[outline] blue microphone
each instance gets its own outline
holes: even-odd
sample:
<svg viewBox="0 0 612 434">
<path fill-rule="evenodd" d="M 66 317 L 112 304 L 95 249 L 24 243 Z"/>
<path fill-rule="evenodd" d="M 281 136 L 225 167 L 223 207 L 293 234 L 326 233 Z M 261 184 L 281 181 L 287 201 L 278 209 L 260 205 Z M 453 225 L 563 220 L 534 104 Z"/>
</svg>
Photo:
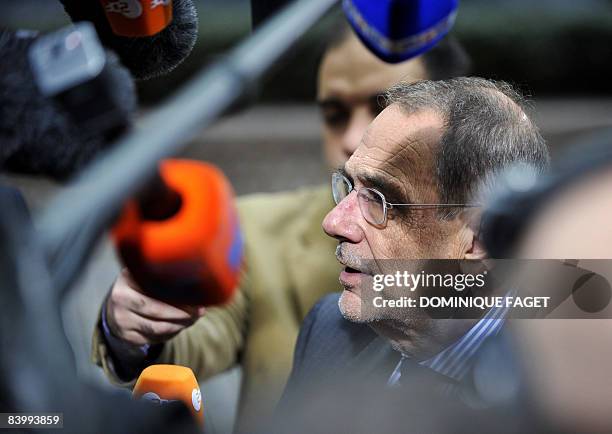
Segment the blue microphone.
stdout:
<svg viewBox="0 0 612 434">
<path fill-rule="evenodd" d="M 343 8 L 347 19 L 358 36 L 367 47 L 382 60 L 389 63 L 398 63 L 414 57 L 430 49 L 450 31 L 454 23 L 458 6 L 458 0 L 343 0 Z"/>
</svg>

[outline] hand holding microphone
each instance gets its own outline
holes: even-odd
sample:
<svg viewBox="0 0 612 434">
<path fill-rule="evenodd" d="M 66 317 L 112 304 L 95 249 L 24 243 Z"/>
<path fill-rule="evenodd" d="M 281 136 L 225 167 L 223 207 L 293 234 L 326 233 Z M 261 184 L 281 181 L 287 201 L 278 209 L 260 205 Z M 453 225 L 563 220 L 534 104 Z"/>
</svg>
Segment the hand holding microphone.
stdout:
<svg viewBox="0 0 612 434">
<path fill-rule="evenodd" d="M 106 316 L 111 333 L 125 342 L 135 346 L 151 345 L 165 342 L 173 337 L 181 331 L 196 322 L 205 312 L 205 308 L 196 306 L 177 306 L 169 304 L 146 295 L 140 287 L 133 281 L 128 271 L 124 270 L 115 282 L 106 303 Z"/>
</svg>

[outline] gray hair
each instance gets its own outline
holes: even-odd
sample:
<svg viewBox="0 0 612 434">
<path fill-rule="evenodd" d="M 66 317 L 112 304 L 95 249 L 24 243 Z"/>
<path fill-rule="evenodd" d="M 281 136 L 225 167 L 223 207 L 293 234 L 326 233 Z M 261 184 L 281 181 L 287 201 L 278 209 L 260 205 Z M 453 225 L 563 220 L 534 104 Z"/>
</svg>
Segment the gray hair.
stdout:
<svg viewBox="0 0 612 434">
<path fill-rule="evenodd" d="M 523 164 L 533 167 L 538 173 L 543 171 L 549 166 L 549 155 L 547 147 L 536 125 L 528 116 L 525 99 L 507 83 L 472 77 L 463 77 L 437 81 L 422 81 L 414 83 L 398 83 L 388 90 L 386 96 L 386 104 L 397 104 L 405 112 L 409 114 L 430 108 L 441 116 L 446 126 L 437 152 L 436 165 L 438 187 L 442 203 L 464 203 L 470 201 L 480 185 L 494 174 L 516 164 Z"/>
</svg>

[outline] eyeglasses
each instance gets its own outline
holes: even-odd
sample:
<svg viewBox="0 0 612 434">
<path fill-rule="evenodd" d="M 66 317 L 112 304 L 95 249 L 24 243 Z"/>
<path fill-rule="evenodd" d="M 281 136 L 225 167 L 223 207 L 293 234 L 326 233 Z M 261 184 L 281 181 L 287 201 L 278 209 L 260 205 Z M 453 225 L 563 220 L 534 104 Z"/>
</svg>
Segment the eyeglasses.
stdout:
<svg viewBox="0 0 612 434">
<path fill-rule="evenodd" d="M 398 207 L 409 207 L 413 209 L 429 209 L 452 208 L 465 208 L 478 207 L 481 205 L 475 204 L 419 204 L 391 203 L 387 202 L 383 194 L 374 188 L 361 187 L 357 192 L 358 201 L 362 215 L 367 222 L 376 226 L 385 226 L 389 210 Z M 351 181 L 342 174 L 335 171 L 332 175 L 332 192 L 334 201 L 337 205 L 349 195 L 354 189 Z"/>
</svg>

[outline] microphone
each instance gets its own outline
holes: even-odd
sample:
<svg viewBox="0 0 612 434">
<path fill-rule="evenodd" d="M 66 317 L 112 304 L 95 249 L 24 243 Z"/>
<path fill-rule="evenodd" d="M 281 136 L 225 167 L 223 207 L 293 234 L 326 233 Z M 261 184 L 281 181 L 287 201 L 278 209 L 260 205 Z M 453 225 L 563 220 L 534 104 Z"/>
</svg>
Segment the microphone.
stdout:
<svg viewBox="0 0 612 434">
<path fill-rule="evenodd" d="M 168 160 L 161 165 L 161 173 L 157 173 L 136 199 L 128 203 L 113 232 L 116 245 L 124 264 L 129 268 L 134 279 L 145 291 L 155 298 L 169 302 L 196 305 L 213 305 L 228 302 L 237 286 L 242 258 L 242 244 L 231 186 L 221 172 L 213 166 L 191 161 Z M 116 83 L 106 69 L 105 57 L 92 24 L 80 23 L 41 38 L 31 48 L 30 55 L 36 81 L 44 94 L 55 99 L 61 107 L 65 108 L 84 131 L 104 132 L 109 138 L 121 133 L 130 126 L 130 115 L 112 95 Z M 128 89 L 123 90 L 134 96 L 133 87 Z"/>
<path fill-rule="evenodd" d="M 201 305 L 216 305 L 228 302 L 234 294 L 239 278 L 243 256 L 243 245 L 233 193 L 230 183 L 219 169 L 209 164 L 185 160 L 165 160 L 160 167 L 160 184 L 168 187 L 161 189 L 154 185 L 151 192 L 127 204 L 112 232 L 113 238 L 123 262 L 128 268 L 134 279 L 145 292 L 155 298 L 174 304 Z"/>
<path fill-rule="evenodd" d="M 172 21 L 172 0 L 149 0 L 142 2 L 135 0 L 100 0 L 104 9 L 107 18 L 115 35 L 130 37 L 143 37 L 152 36 L 164 30 Z"/>
<path fill-rule="evenodd" d="M 46 176 L 61 181 L 67 179 L 87 164 L 107 146 L 107 127 L 120 122 L 118 118 L 127 117 L 136 110 L 136 98 L 130 74 L 110 52 L 96 51 L 95 64 L 102 67 L 90 71 L 85 46 L 89 47 L 88 32 L 80 26 L 82 38 L 65 39 L 74 32 L 70 30 L 61 30 L 53 34 L 40 37 L 34 32 L 21 31 L 15 32 L 6 30 L 0 31 L 0 55 L 3 60 L 0 64 L 0 165 L 5 171 Z M 64 88 L 66 99 L 79 99 L 89 101 L 88 110 L 76 110 L 86 122 L 81 125 L 70 109 L 53 98 L 52 92 L 48 93 L 37 85 L 42 75 L 50 86 L 47 90 Z M 105 116 L 93 116 L 106 106 Z M 44 48 L 34 50 L 38 42 L 43 42 Z M 109 104 L 120 110 L 113 115 Z M 66 59 L 77 59 L 73 64 Z"/>
<path fill-rule="evenodd" d="M 342 6 L 345 16 L 358 37 L 370 51 L 382 60 L 388 63 L 397 63 L 405 61 L 424 53 L 435 46 L 453 27 L 458 6 L 458 0 L 344 0 Z M 264 21 L 290 3 L 290 0 L 251 0 L 252 24 L 253 28 L 260 26 Z"/>
<path fill-rule="evenodd" d="M 131 72 L 135 79 L 144 80 L 162 76 L 172 71 L 190 54 L 196 42 L 198 33 L 198 23 L 197 10 L 192 0 L 60 0 L 66 12 L 73 22 L 88 21 L 93 23 L 103 44 L 117 53 L 121 61 Z"/>
<path fill-rule="evenodd" d="M 382 60 L 389 63 L 397 63 L 405 61 L 429 50 L 447 34 L 454 25 L 458 4 L 458 0 L 439 0 L 435 1 L 425 0 L 343 0 L 342 5 L 345 14 L 351 26 L 362 42 L 377 56 Z"/>
<path fill-rule="evenodd" d="M 38 87 L 45 97 L 54 98 L 56 102 L 70 113 L 74 122 L 88 134 L 103 134 L 109 143 L 127 128 L 131 122 L 131 117 L 136 108 L 135 90 L 130 76 L 116 77 L 107 60 L 113 54 L 107 54 L 101 45 L 93 26 L 85 22 L 70 26 L 40 38 L 33 43 L 29 52 L 30 62 Z M 123 79 L 123 83 L 118 83 L 118 79 Z M 125 94 L 118 94 L 118 89 Z M 126 97 L 129 101 L 126 105 Z"/>
<path fill-rule="evenodd" d="M 152 365 L 144 369 L 138 379 L 133 390 L 133 398 L 147 401 L 160 406 L 181 402 L 187 406 L 197 423 L 202 427 L 204 422 L 204 416 L 201 393 L 197 380 L 192 370 L 186 367 L 175 365 Z"/>
</svg>

